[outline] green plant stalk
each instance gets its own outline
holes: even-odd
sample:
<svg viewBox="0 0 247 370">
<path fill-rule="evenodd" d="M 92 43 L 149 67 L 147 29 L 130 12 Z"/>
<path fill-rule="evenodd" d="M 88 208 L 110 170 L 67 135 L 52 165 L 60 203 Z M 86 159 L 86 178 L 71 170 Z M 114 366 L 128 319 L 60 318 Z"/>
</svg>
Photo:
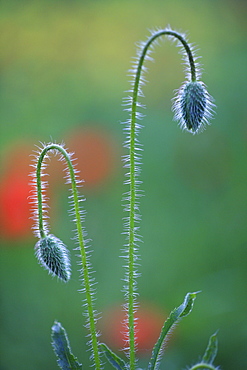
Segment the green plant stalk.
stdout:
<svg viewBox="0 0 247 370">
<path fill-rule="evenodd" d="M 136 179 L 135 148 L 136 126 L 138 92 L 140 84 L 141 75 L 143 66 L 147 52 L 152 43 L 159 37 L 164 35 L 176 37 L 183 45 L 188 56 L 190 68 L 191 81 L 196 81 L 196 68 L 191 50 L 188 44 L 181 34 L 171 30 L 161 30 L 152 35 L 147 41 L 142 50 L 136 72 L 133 88 L 133 92 L 131 106 L 130 131 L 129 153 L 130 173 L 129 171 L 130 187 L 130 196 L 129 219 L 129 232 L 128 245 L 129 249 L 128 254 L 128 315 L 129 345 L 130 370 L 135 370 L 135 336 L 134 313 L 134 287 L 135 283 L 134 274 L 134 263 L 135 255 L 134 257 L 135 234 L 135 219 L 136 211 L 135 207 L 137 195 L 136 190 Z"/>
<path fill-rule="evenodd" d="M 87 262 L 85 245 L 81 221 L 80 210 L 76 180 L 74 169 L 72 163 L 68 154 L 65 149 L 61 146 L 56 144 L 52 144 L 46 146 L 42 151 L 40 155 L 38 160 L 36 173 L 37 185 L 38 207 L 38 217 L 40 236 L 42 238 L 46 236 L 44 228 L 43 216 L 42 199 L 42 190 L 41 177 L 42 163 L 45 156 L 49 150 L 56 150 L 60 152 L 65 159 L 68 166 L 71 182 L 72 193 L 73 195 L 76 225 L 78 236 L 78 240 L 80 251 L 83 272 L 85 291 L 87 305 L 89 325 L 92 347 L 93 354 L 95 363 L 95 369 L 100 370 L 101 368 L 98 345 L 97 337 L 97 333 L 95 323 L 95 317 L 93 307 L 93 303 L 91 287 Z"/>
</svg>

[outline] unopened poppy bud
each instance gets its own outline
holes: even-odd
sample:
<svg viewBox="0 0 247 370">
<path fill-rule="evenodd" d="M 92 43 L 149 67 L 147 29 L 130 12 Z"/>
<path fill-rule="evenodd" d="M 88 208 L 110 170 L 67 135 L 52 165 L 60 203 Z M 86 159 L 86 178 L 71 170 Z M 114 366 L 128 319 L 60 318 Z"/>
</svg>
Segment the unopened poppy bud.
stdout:
<svg viewBox="0 0 247 370">
<path fill-rule="evenodd" d="M 35 246 L 36 252 L 36 256 L 40 264 L 46 269 L 47 269 L 52 276 L 56 276 L 65 282 L 67 282 L 70 278 L 71 273 L 70 266 L 69 252 L 67 248 L 61 240 L 54 236 L 55 235 L 49 234 L 51 235 L 46 236 L 38 241 Z"/>
<path fill-rule="evenodd" d="M 179 121 L 181 128 L 191 132 L 195 133 L 199 132 L 208 121 L 211 116 L 212 106 L 213 106 L 211 97 L 208 93 L 203 83 L 198 81 L 191 81 L 184 84 L 178 92 L 175 98 L 174 102 L 173 109 L 175 113 L 175 119 Z"/>
</svg>

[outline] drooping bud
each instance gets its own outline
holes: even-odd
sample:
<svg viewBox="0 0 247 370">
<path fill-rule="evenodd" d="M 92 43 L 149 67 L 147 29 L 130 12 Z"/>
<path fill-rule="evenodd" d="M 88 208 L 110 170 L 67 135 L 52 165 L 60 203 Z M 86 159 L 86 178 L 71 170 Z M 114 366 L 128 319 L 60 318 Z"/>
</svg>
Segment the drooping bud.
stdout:
<svg viewBox="0 0 247 370">
<path fill-rule="evenodd" d="M 70 278 L 71 273 L 70 266 L 69 252 L 67 248 L 61 240 L 54 236 L 55 235 L 49 234 L 51 235 L 46 236 L 38 241 L 35 246 L 36 253 L 35 253 L 38 260 L 41 265 L 46 269 L 47 269 L 52 276 L 56 276 L 65 282 L 67 282 Z"/>
<path fill-rule="evenodd" d="M 175 113 L 175 119 L 179 121 L 181 128 L 193 133 L 196 133 L 200 131 L 204 128 L 205 124 L 208 124 L 208 120 L 212 115 L 212 98 L 207 91 L 203 83 L 198 81 L 191 81 L 184 84 L 178 92 L 175 98 L 174 102 L 173 109 Z"/>
</svg>

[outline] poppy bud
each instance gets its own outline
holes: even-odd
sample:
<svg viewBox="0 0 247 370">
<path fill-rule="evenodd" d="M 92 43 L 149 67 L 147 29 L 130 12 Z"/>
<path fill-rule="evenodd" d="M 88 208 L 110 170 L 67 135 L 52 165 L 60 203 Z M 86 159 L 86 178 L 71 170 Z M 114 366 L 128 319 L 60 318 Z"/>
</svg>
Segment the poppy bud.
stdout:
<svg viewBox="0 0 247 370">
<path fill-rule="evenodd" d="M 213 104 L 212 103 L 212 97 L 208 93 L 203 83 L 198 81 L 191 81 L 184 84 L 178 92 L 175 98 L 174 102 L 173 109 L 175 113 L 175 119 L 179 121 L 181 128 L 191 132 L 196 133 L 204 129 L 205 124 L 208 124 L 208 120 L 212 115 L 211 113 Z"/>
<path fill-rule="evenodd" d="M 36 252 L 36 256 L 40 264 L 46 269 L 47 269 L 52 276 L 56 276 L 65 282 L 67 282 L 70 278 L 71 273 L 70 269 L 70 265 L 69 252 L 67 248 L 61 240 L 54 236 L 55 235 L 49 234 L 51 235 L 46 236 L 38 241 L 35 246 Z"/>
</svg>

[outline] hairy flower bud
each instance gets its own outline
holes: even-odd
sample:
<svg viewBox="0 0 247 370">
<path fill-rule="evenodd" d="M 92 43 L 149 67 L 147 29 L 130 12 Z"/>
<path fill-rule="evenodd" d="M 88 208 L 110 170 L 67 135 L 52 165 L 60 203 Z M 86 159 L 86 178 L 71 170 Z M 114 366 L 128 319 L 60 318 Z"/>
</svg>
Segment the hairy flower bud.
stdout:
<svg viewBox="0 0 247 370">
<path fill-rule="evenodd" d="M 179 121 L 181 128 L 194 133 L 201 131 L 212 115 L 211 113 L 213 104 L 212 103 L 212 97 L 208 93 L 203 83 L 198 81 L 191 81 L 184 84 L 178 92 L 175 98 L 174 102 L 173 109 L 175 113 L 175 119 Z"/>
<path fill-rule="evenodd" d="M 65 282 L 67 282 L 70 278 L 71 273 L 70 270 L 70 265 L 69 252 L 67 248 L 61 240 L 51 234 L 41 239 L 35 245 L 36 252 L 36 256 L 40 264 L 46 269 L 47 269 L 52 276 L 56 276 Z"/>
</svg>

